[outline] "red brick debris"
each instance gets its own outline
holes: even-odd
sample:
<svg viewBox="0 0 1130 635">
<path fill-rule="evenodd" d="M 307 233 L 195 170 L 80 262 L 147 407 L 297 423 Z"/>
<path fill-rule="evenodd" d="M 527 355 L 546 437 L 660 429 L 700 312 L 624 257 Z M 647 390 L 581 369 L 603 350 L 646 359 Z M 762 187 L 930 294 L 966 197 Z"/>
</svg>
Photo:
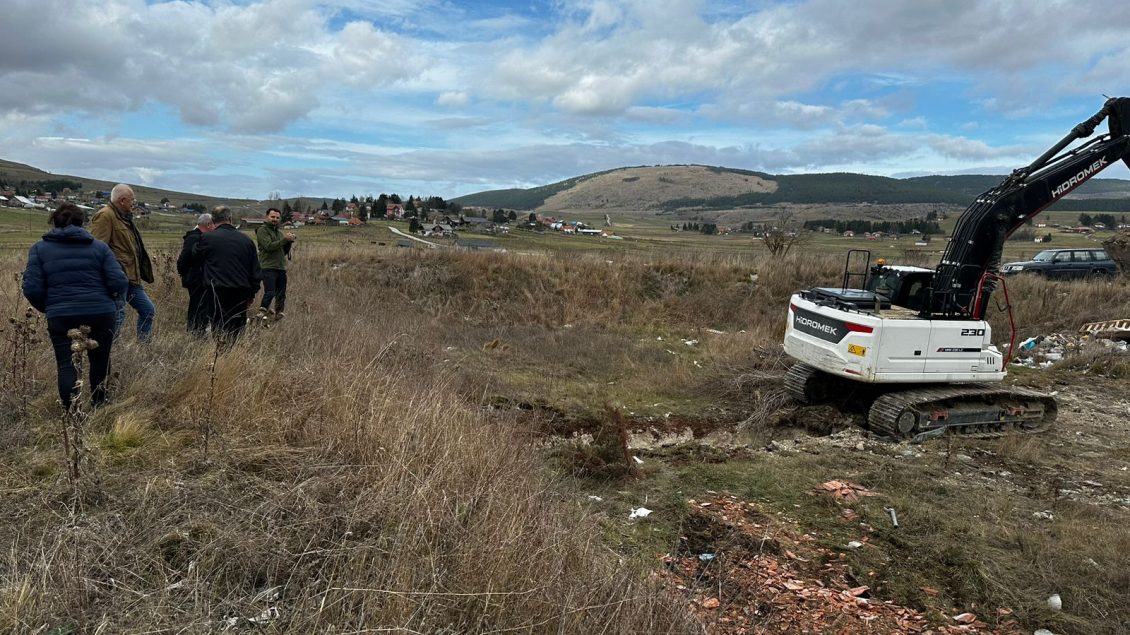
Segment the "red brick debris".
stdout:
<svg viewBox="0 0 1130 635">
<path fill-rule="evenodd" d="M 834 480 L 826 482 L 811 490 L 811 493 L 828 495 L 838 502 L 853 502 L 858 501 L 860 497 L 871 496 L 876 496 L 877 493 L 869 490 L 857 484 L 846 481 Z"/>
<path fill-rule="evenodd" d="M 679 554 L 661 556 L 666 566 L 661 576 L 687 597 L 692 611 L 700 618 L 707 633 L 734 635 L 833 633 L 842 635 L 900 633 L 923 635 L 981 634 L 986 635 L 1021 635 L 1009 609 L 999 609 L 994 616 L 997 625 L 993 628 L 972 612 L 957 610 L 944 612 L 942 606 L 928 613 L 871 597 L 871 588 L 855 578 L 840 552 L 818 546 L 815 534 L 802 532 L 784 518 L 762 511 L 757 505 L 723 494 L 704 501 L 689 500 L 690 513 Z M 874 494 L 856 486 L 854 496 Z M 938 595 L 934 589 L 922 589 L 929 598 Z"/>
</svg>

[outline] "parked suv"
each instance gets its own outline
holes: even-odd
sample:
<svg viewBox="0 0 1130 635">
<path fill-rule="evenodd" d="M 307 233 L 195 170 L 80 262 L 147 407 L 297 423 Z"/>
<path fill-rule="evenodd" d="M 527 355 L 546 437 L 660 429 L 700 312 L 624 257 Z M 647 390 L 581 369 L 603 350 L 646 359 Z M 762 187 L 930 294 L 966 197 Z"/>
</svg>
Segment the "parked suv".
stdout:
<svg viewBox="0 0 1130 635">
<path fill-rule="evenodd" d="M 1032 273 L 1042 275 L 1051 279 L 1074 279 L 1100 275 L 1112 275 L 1117 273 L 1117 265 L 1103 249 L 1088 248 L 1084 249 L 1054 249 L 1041 251 L 1031 261 L 1005 263 L 1001 270 L 1004 274 Z"/>
</svg>

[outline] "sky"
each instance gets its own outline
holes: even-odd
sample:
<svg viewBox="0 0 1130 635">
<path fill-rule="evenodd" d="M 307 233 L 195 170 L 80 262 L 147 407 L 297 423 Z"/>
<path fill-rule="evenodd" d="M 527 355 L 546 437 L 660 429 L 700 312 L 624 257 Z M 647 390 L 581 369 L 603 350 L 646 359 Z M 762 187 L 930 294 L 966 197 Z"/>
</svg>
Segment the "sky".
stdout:
<svg viewBox="0 0 1130 635">
<path fill-rule="evenodd" d="M 1006 172 L 1027 164 L 1101 107 L 1105 96 L 1130 96 L 1130 3 L 1123 0 L 745 0 L 538 0 L 529 2 L 428 0 L 4 0 L 0 28 L 0 157 L 58 173 L 234 198 L 397 194 L 452 197 L 490 189 L 536 186 L 619 166 L 701 164 L 789 174 L 845 171 L 887 176 Z M 1120 164 L 1101 176 L 1130 179 Z"/>
</svg>

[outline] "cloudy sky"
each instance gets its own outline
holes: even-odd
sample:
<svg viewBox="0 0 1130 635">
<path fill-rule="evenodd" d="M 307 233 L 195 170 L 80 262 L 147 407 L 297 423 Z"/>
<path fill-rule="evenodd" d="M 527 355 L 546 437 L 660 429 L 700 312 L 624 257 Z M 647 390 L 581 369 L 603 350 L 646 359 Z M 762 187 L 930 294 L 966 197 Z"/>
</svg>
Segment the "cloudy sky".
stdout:
<svg viewBox="0 0 1130 635">
<path fill-rule="evenodd" d="M 688 163 L 736 167 L 778 174 L 847 171 L 893 176 L 935 173 L 1003 173 L 1029 162 L 1102 105 L 1104 95 L 1130 95 L 1130 3 L 1123 0 L 745 0 L 550 0 L 465 2 L 450 0 L 4 0 L 0 28 L 0 157 L 57 172 L 232 197 L 377 195 L 381 192 L 451 197 L 500 187 L 528 187 L 619 166 Z M 1130 178 L 1120 165 L 1102 176 Z"/>
</svg>

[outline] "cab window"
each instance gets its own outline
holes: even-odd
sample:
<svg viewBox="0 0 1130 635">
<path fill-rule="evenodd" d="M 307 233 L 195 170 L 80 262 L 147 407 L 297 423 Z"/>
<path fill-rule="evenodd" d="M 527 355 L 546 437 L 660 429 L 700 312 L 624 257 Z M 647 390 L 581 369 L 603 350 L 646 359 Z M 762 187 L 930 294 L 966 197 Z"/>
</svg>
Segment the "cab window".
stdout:
<svg viewBox="0 0 1130 635">
<path fill-rule="evenodd" d="M 1074 262 L 1091 262 L 1091 251 L 1075 251 L 1074 254 Z"/>
<path fill-rule="evenodd" d="M 1057 252 L 1053 260 L 1055 262 L 1071 262 L 1071 252 Z"/>
</svg>

